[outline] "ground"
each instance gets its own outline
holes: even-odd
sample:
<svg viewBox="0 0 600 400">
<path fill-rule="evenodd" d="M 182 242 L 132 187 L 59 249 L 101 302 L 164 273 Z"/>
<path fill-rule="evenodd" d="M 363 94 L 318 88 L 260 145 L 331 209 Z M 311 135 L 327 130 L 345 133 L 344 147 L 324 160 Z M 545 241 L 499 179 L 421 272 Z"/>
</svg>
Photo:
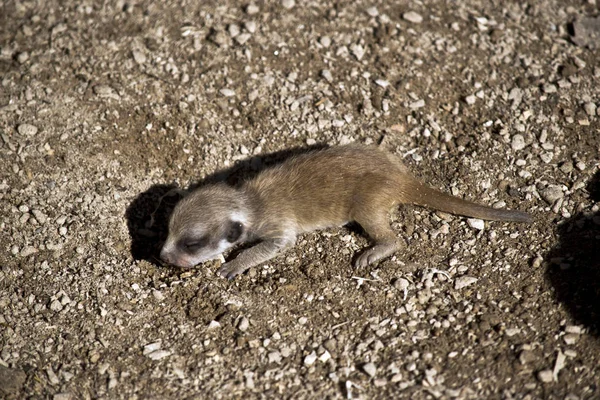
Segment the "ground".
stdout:
<svg viewBox="0 0 600 400">
<path fill-rule="evenodd" d="M 0 6 L 0 398 L 101 399 L 259 398 L 600 399 L 600 179 L 598 173 L 600 146 L 600 57 L 596 0 L 507 2 L 465 1 L 194 1 L 5 1 Z M 186 271 L 161 264 L 155 256 L 166 233 L 165 220 L 178 197 L 169 190 L 224 179 L 234 184 L 292 153 L 311 146 L 338 145 L 350 142 L 376 145 L 401 157 L 417 177 L 438 189 L 487 205 L 529 211 L 535 219 L 532 224 L 473 221 L 413 206 L 402 206 L 391 214 L 391 224 L 404 246 L 395 256 L 361 270 L 352 267 L 352 258 L 369 244 L 357 225 L 304 234 L 293 249 L 231 281 L 217 277 L 218 260 Z"/>
</svg>

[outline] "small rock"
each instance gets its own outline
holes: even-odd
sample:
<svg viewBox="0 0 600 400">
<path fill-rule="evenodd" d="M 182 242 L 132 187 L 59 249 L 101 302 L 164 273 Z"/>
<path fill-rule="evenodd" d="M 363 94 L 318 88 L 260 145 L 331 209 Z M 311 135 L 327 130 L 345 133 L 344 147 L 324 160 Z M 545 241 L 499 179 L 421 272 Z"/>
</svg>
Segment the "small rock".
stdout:
<svg viewBox="0 0 600 400">
<path fill-rule="evenodd" d="M 30 255 L 37 253 L 38 251 L 35 247 L 29 246 L 27 246 L 21 250 L 20 255 L 22 257 L 27 257 Z"/>
<path fill-rule="evenodd" d="M 476 104 L 475 103 L 477 99 L 478 98 L 474 95 L 470 95 L 466 97 L 465 98 L 465 102 L 470 105 Z"/>
<path fill-rule="evenodd" d="M 281 362 L 282 357 L 280 352 L 276 351 L 275 351 L 268 353 L 268 359 L 269 363 L 275 363 L 280 364 Z"/>
<path fill-rule="evenodd" d="M 549 94 L 556 93 L 557 91 L 557 86 L 553 84 L 547 83 L 542 86 L 542 91 L 543 89 L 544 93 Z"/>
<path fill-rule="evenodd" d="M 223 96 L 227 97 L 231 97 L 235 96 L 235 92 L 233 90 L 226 88 L 224 88 L 220 90 L 220 92 Z"/>
<path fill-rule="evenodd" d="M 147 355 L 161 348 L 161 343 L 160 341 L 156 341 L 158 342 L 151 343 L 144 346 L 143 355 Z"/>
<path fill-rule="evenodd" d="M 243 33 L 236 36 L 235 40 L 238 44 L 242 45 L 246 43 L 251 37 L 251 34 L 249 33 Z"/>
<path fill-rule="evenodd" d="M 43 225 L 46 223 L 47 219 L 46 215 L 44 213 L 39 210 L 32 210 L 32 213 L 37 221 L 42 225 Z"/>
<path fill-rule="evenodd" d="M 295 5 L 295 0 L 282 0 L 281 3 L 282 6 L 286 9 L 292 9 Z"/>
<path fill-rule="evenodd" d="M 247 331 L 249 327 L 249 321 L 246 317 L 242 317 L 238 325 L 238 329 L 243 332 Z"/>
<path fill-rule="evenodd" d="M 153 290 L 153 292 L 152 293 L 156 300 L 161 301 L 163 301 L 165 297 L 162 292 L 161 292 L 158 290 Z"/>
<path fill-rule="evenodd" d="M 218 328 L 222 325 L 217 321 L 213 320 L 211 320 L 208 326 L 208 328 L 209 330 Z"/>
<path fill-rule="evenodd" d="M 231 37 L 234 38 L 238 35 L 240 34 L 240 27 L 236 24 L 230 24 L 228 27 L 228 31 Z"/>
<path fill-rule="evenodd" d="M 564 197 L 564 194 L 560 185 L 550 185 L 540 191 L 539 193 L 543 200 L 547 202 L 550 205 L 554 204 L 555 201 Z"/>
<path fill-rule="evenodd" d="M 519 355 L 519 360 L 522 365 L 529 363 L 536 361 L 536 357 L 534 353 L 532 351 L 528 350 L 523 350 Z"/>
<path fill-rule="evenodd" d="M 414 23 L 419 24 L 423 21 L 423 17 L 421 15 L 414 11 L 410 11 L 403 14 L 402 17 L 405 20 Z"/>
<path fill-rule="evenodd" d="M 511 143 L 511 147 L 514 151 L 518 151 L 521 150 L 526 147 L 526 143 L 524 138 L 523 135 L 519 134 L 515 134 L 512 138 Z"/>
<path fill-rule="evenodd" d="M 251 3 L 246 7 L 245 11 L 248 15 L 252 15 L 256 14 L 260 11 L 258 6 L 256 4 L 252 3 Z"/>
<path fill-rule="evenodd" d="M 244 24 L 244 28 L 251 34 L 256 32 L 257 26 L 255 22 L 253 21 L 246 21 Z"/>
<path fill-rule="evenodd" d="M 350 50 L 352 53 L 356 58 L 359 62 L 364 56 L 365 52 L 364 47 L 358 44 L 353 44 L 350 46 Z"/>
<path fill-rule="evenodd" d="M 22 52 L 17 55 L 17 60 L 20 64 L 24 64 L 29 58 L 29 56 L 28 52 Z"/>
<path fill-rule="evenodd" d="M 377 79 L 376 81 L 375 79 L 375 83 L 379 86 L 383 88 L 385 88 L 389 86 L 389 81 L 381 79 Z"/>
<path fill-rule="evenodd" d="M 98 85 L 94 86 L 93 91 L 96 95 L 101 96 L 110 96 L 113 94 L 113 90 L 110 86 L 106 85 Z"/>
<path fill-rule="evenodd" d="M 423 99 L 419 99 L 421 100 L 418 100 L 409 104 L 409 108 L 413 109 L 417 109 L 421 108 L 425 106 L 425 102 Z"/>
<path fill-rule="evenodd" d="M 370 377 L 372 378 L 376 375 L 377 369 L 376 365 L 373 363 L 366 363 L 362 368 L 365 373 Z"/>
<path fill-rule="evenodd" d="M 330 46 L 331 44 L 331 40 L 329 36 L 322 36 L 319 40 L 319 42 L 322 46 L 326 48 Z"/>
<path fill-rule="evenodd" d="M 162 350 L 158 350 L 148 354 L 148 357 L 152 360 L 159 360 L 166 357 L 170 356 L 172 354 L 170 351 Z"/>
<path fill-rule="evenodd" d="M 543 370 L 538 372 L 537 376 L 540 381 L 544 383 L 548 383 L 552 382 L 553 378 L 553 372 L 550 370 Z"/>
<path fill-rule="evenodd" d="M 571 333 L 579 335 L 582 334 L 582 330 L 581 326 L 575 325 L 570 325 L 565 328 L 565 332 L 567 333 Z"/>
<path fill-rule="evenodd" d="M 373 7 L 368 8 L 366 11 L 367 14 L 372 17 L 377 17 L 379 14 L 377 8 L 373 6 Z"/>
<path fill-rule="evenodd" d="M 30 124 L 20 124 L 17 129 L 19 133 L 20 134 L 26 136 L 33 136 L 37 134 L 38 130 L 39 129 L 35 126 Z"/>
<path fill-rule="evenodd" d="M 131 52 L 135 62 L 140 65 L 145 63 L 147 59 L 145 54 L 142 52 L 138 50 L 135 50 Z"/>
<path fill-rule="evenodd" d="M 73 396 L 69 393 L 63 393 L 65 392 L 56 394 L 53 396 L 53 400 L 72 400 Z"/>
<path fill-rule="evenodd" d="M 327 350 L 320 356 L 319 356 L 318 360 L 324 363 L 331 359 L 331 354 Z"/>
<path fill-rule="evenodd" d="M 461 276 L 455 280 L 455 289 L 458 290 L 462 289 L 471 285 L 477 282 L 478 280 L 477 278 L 468 276 Z"/>
<path fill-rule="evenodd" d="M 51 367 L 48 367 L 46 370 L 47 375 L 49 380 L 52 385 L 57 385 L 61 382 L 60 381 L 58 377 Z"/>
<path fill-rule="evenodd" d="M 315 363 L 316 359 L 317 361 L 317 356 L 315 351 L 314 351 L 308 355 L 304 358 L 304 363 L 306 366 L 310 366 Z"/>
<path fill-rule="evenodd" d="M 564 342 L 568 345 L 572 345 L 578 342 L 579 338 L 579 335 L 572 333 L 568 333 L 570 334 L 566 334 L 563 338 Z"/>
<path fill-rule="evenodd" d="M 597 107 L 595 103 L 591 102 L 589 102 L 584 104 L 584 109 L 587 115 L 591 116 L 595 116 L 597 111 Z"/>
<path fill-rule="evenodd" d="M 467 224 L 472 228 L 478 230 L 484 230 L 485 226 L 484 221 L 480 219 L 473 218 L 469 218 L 468 220 L 467 218 Z"/>
<path fill-rule="evenodd" d="M 327 81 L 331 83 L 333 81 L 333 77 L 330 70 L 326 69 L 325 69 L 321 71 L 321 76 L 327 80 Z"/>
</svg>

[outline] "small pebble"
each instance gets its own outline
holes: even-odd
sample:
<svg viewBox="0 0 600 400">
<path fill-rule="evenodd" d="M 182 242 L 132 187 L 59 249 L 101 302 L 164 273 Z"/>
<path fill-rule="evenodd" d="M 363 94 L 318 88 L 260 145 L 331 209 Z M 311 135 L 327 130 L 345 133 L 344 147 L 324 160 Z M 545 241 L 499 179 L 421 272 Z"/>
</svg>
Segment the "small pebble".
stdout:
<svg viewBox="0 0 600 400">
<path fill-rule="evenodd" d="M 253 21 L 246 21 L 244 24 L 244 28 L 251 34 L 256 32 L 257 26 L 255 22 Z"/>
<path fill-rule="evenodd" d="M 364 47 L 358 44 L 354 44 L 350 46 L 350 50 L 352 53 L 356 58 L 359 62 L 364 56 L 365 52 Z"/>
<path fill-rule="evenodd" d="M 462 289 L 471 285 L 477 282 L 478 280 L 477 278 L 468 276 L 461 276 L 455 280 L 455 289 L 458 290 Z"/>
<path fill-rule="evenodd" d="M 22 52 L 17 55 L 17 60 L 20 64 L 24 64 L 29 58 L 29 56 L 28 52 Z"/>
<path fill-rule="evenodd" d="M 322 36 L 319 40 L 319 42 L 322 46 L 326 48 L 330 46 L 331 44 L 331 40 L 329 36 Z"/>
<path fill-rule="evenodd" d="M 155 299 L 159 301 L 163 301 L 165 297 L 159 290 L 153 290 L 152 293 Z"/>
<path fill-rule="evenodd" d="M 549 94 L 556 93 L 557 91 L 557 86 L 553 84 L 544 84 L 542 88 L 544 92 L 544 93 Z"/>
<path fill-rule="evenodd" d="M 423 18 L 421 15 L 414 11 L 410 11 L 403 14 L 402 17 L 405 20 L 416 24 L 420 24 L 423 20 Z"/>
<path fill-rule="evenodd" d="M 307 366 L 314 364 L 317 359 L 317 356 L 315 351 L 314 351 L 308 355 L 304 358 L 304 364 Z"/>
<path fill-rule="evenodd" d="M 470 95 L 465 98 L 465 102 L 470 105 L 476 104 L 475 103 L 478 98 L 474 95 Z"/>
<path fill-rule="evenodd" d="M 26 136 L 33 136 L 37 134 L 38 130 L 39 129 L 35 126 L 30 124 L 20 124 L 17 129 L 19 133 L 20 134 Z"/>
<path fill-rule="evenodd" d="M 224 88 L 220 90 L 220 92 L 223 96 L 227 97 L 231 97 L 235 96 L 235 92 L 233 90 L 226 88 Z"/>
<path fill-rule="evenodd" d="M 540 381 L 544 383 L 549 383 L 553 381 L 553 372 L 550 370 L 543 370 L 538 372 L 537 376 Z"/>
<path fill-rule="evenodd" d="M 526 143 L 524 138 L 523 135 L 519 134 L 515 134 L 512 138 L 511 143 L 511 147 L 514 151 L 518 151 L 521 150 L 526 147 Z"/>
<path fill-rule="evenodd" d="M 135 49 L 132 53 L 132 55 L 134 59 L 135 62 L 140 65 L 145 63 L 147 59 L 145 54 L 143 52 L 136 50 Z"/>
<path fill-rule="evenodd" d="M 467 224 L 472 228 L 478 230 L 484 230 L 485 226 L 484 221 L 480 219 L 473 218 L 469 218 L 468 220 L 467 218 Z"/>
<path fill-rule="evenodd" d="M 579 335 L 572 333 L 568 333 L 570 334 L 566 334 L 563 338 L 564 342 L 568 345 L 572 345 L 578 342 L 579 338 Z"/>
<path fill-rule="evenodd" d="M 162 350 L 158 350 L 148 354 L 148 357 L 152 360 L 159 360 L 166 357 L 170 356 L 172 354 L 170 351 Z"/>
<path fill-rule="evenodd" d="M 561 186 L 557 185 L 549 185 L 549 186 L 541 190 L 539 193 L 542 198 L 546 202 L 551 205 L 556 201 L 564 197 L 564 193 L 562 190 Z"/>
<path fill-rule="evenodd" d="M 372 17 L 377 17 L 379 15 L 378 11 L 376 7 L 371 7 L 366 10 L 366 12 L 367 14 Z"/>
<path fill-rule="evenodd" d="M 372 378 L 376 375 L 377 369 L 376 365 L 373 363 L 366 363 L 362 368 L 365 373 L 370 377 Z"/>
<path fill-rule="evenodd" d="M 286 9 L 292 9 L 295 5 L 295 0 L 282 0 L 281 3 L 282 6 Z"/>
<path fill-rule="evenodd" d="M 281 363 L 281 359 L 282 359 L 281 353 L 277 351 L 273 351 L 268 354 L 268 359 L 269 363 L 277 363 L 277 364 Z"/>
<path fill-rule="evenodd" d="M 246 8 L 245 11 L 248 15 L 252 15 L 256 14 L 260 11 L 259 7 L 255 4 L 254 3 L 250 3 Z"/>
<path fill-rule="evenodd" d="M 565 332 L 567 333 L 571 333 L 579 335 L 582 334 L 582 330 L 581 326 L 575 325 L 570 325 L 565 328 Z"/>
<path fill-rule="evenodd" d="M 597 111 L 597 107 L 595 103 L 591 102 L 585 103 L 584 108 L 584 109 L 587 115 L 591 116 L 595 116 Z"/>
<path fill-rule="evenodd" d="M 409 108 L 413 109 L 417 109 L 421 108 L 425 106 L 425 102 L 423 99 L 419 99 L 421 100 L 418 100 L 409 104 Z"/>
<path fill-rule="evenodd" d="M 243 332 L 247 331 L 249 327 L 249 320 L 245 317 L 243 317 L 240 321 L 238 325 L 238 329 Z"/>
<path fill-rule="evenodd" d="M 327 80 L 327 81 L 331 83 L 333 81 L 333 77 L 330 70 L 326 69 L 325 69 L 321 71 L 321 76 Z"/>
</svg>

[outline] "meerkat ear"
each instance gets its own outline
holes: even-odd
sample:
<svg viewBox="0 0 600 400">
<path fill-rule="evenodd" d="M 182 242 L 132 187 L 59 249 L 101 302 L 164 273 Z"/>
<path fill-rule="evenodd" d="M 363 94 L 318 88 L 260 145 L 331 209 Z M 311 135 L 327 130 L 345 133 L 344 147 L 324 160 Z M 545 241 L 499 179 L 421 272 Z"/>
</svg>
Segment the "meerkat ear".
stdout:
<svg viewBox="0 0 600 400">
<path fill-rule="evenodd" d="M 244 232 L 244 226 L 241 222 L 237 221 L 229 221 L 226 236 L 226 240 L 231 243 L 238 241 Z"/>
</svg>

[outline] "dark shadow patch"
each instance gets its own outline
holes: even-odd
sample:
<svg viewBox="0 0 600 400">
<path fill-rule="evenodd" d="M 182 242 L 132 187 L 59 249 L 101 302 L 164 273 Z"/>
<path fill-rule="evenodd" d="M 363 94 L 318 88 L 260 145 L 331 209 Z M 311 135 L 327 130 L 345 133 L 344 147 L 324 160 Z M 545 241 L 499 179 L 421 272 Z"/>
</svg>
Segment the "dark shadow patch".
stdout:
<svg viewBox="0 0 600 400">
<path fill-rule="evenodd" d="M 154 185 L 136 197 L 127 208 L 125 215 L 131 239 L 131 254 L 135 260 L 145 260 L 155 265 L 162 265 L 159 256 L 161 248 L 168 235 L 168 220 L 173 209 L 182 196 L 175 185 Z M 251 157 L 237 162 L 231 167 L 211 174 L 189 186 L 186 190 L 190 191 L 203 186 L 218 183 L 226 183 L 231 186 L 239 186 L 245 181 L 251 179 L 264 170 L 279 164 L 291 157 L 311 151 L 323 149 L 328 146 L 322 144 L 318 144 L 313 146 L 293 148 L 269 154 Z"/>
<path fill-rule="evenodd" d="M 582 212 L 567 220 L 558 227 L 559 244 L 545 256 L 548 263 L 546 275 L 554 288 L 557 300 L 564 304 L 576 323 L 584 325 L 595 337 L 600 337 L 600 212 Z M 600 202 L 600 173 L 597 173 L 588 184 L 587 189 L 592 200 L 596 202 Z"/>
</svg>

